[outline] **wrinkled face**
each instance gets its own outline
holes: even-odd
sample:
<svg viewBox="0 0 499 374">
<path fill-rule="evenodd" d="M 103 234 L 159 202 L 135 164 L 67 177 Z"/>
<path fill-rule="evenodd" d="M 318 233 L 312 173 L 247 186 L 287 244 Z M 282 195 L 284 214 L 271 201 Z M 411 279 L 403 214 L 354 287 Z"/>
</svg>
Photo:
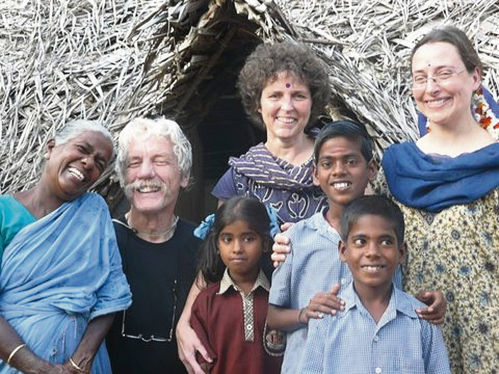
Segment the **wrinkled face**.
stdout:
<svg viewBox="0 0 499 374">
<path fill-rule="evenodd" d="M 178 165 L 177 159 L 173 151 L 173 147 L 170 140 L 162 136 L 155 137 L 151 136 L 146 138 L 141 138 L 132 140 L 128 148 L 125 182 L 125 193 L 132 207 L 137 211 L 145 214 L 156 213 L 160 212 L 167 207 L 174 207 L 176 203 L 180 189 L 187 187 L 188 182 L 187 177 L 182 177 Z"/>
<path fill-rule="evenodd" d="M 217 243 L 221 258 L 223 262 L 227 267 L 231 276 L 236 280 L 252 280 L 258 275 L 259 269 L 259 261 L 263 251 L 262 239 L 259 234 L 252 230 L 247 222 L 242 220 L 238 220 L 228 225 L 227 225 L 220 231 Z"/>
<path fill-rule="evenodd" d="M 49 141 L 46 156 L 47 160 L 44 171 L 45 180 L 47 180 L 51 189 L 60 200 L 65 201 L 73 200 L 85 192 L 91 186 L 96 182 L 106 168 L 113 152 L 113 146 L 110 140 L 101 133 L 97 131 L 86 131 L 75 137 L 60 145 L 56 145 L 54 140 Z"/>
<path fill-rule="evenodd" d="M 403 243 L 398 243 L 396 234 L 392 223 L 388 221 L 383 217 L 376 215 L 362 215 L 357 221 L 352 224 L 346 243 L 341 242 L 339 247 L 341 261 L 347 262 L 353 277 L 357 291 L 361 292 L 365 290 L 368 292 L 377 291 L 383 292 L 389 289 L 392 279 L 397 267 L 401 263 L 404 253 L 404 247 Z"/>
<path fill-rule="evenodd" d="M 438 125 L 450 125 L 460 119 L 469 117 L 472 93 L 480 86 L 480 75 L 477 68 L 472 73 L 468 73 L 456 47 L 450 43 L 440 42 L 423 44 L 414 54 L 412 62 L 412 77 L 414 82 L 427 80 L 426 85 L 418 85 L 413 83 L 413 95 L 419 110 L 429 119 L 430 123 Z"/>
<path fill-rule="evenodd" d="M 376 170 L 373 161 L 367 162 L 361 152 L 361 144 L 360 140 L 353 140 L 340 136 L 326 140 L 321 146 L 317 163 L 314 167 L 313 178 L 314 185 L 320 186 L 321 190 L 328 196 L 329 204 L 344 206 L 353 200 L 358 197 L 363 196 L 369 180 L 375 177 Z"/>
<path fill-rule="evenodd" d="M 259 112 L 261 113 L 263 122 L 266 128 L 267 138 L 277 138 L 285 140 L 290 139 L 300 136 L 303 132 L 309 120 L 312 104 L 311 94 L 308 86 L 304 84 L 301 80 L 286 72 L 282 72 L 277 74 L 277 79 L 269 81 L 263 90 L 261 95 Z"/>
</svg>

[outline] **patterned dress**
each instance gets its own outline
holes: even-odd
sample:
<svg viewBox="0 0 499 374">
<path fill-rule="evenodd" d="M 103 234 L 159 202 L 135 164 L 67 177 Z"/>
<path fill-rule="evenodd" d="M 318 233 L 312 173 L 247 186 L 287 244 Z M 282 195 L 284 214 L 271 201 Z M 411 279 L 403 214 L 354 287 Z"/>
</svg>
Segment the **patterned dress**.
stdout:
<svg viewBox="0 0 499 374">
<path fill-rule="evenodd" d="M 374 188 L 374 193 L 387 195 L 396 201 L 404 213 L 406 225 L 406 242 L 408 246 L 408 254 L 403 271 L 405 291 L 413 295 L 422 290 L 442 290 L 447 300 L 447 309 L 443 331 L 451 365 L 452 373 L 498 373 L 498 332 L 499 326 L 497 261 L 499 253 L 499 188 L 494 189 L 486 195 L 470 203 L 454 205 L 436 213 L 432 213 L 407 206 L 399 202 L 390 194 L 383 171 L 379 172 Z"/>
<path fill-rule="evenodd" d="M 227 200 L 234 195 L 244 195 L 256 198 L 264 204 L 271 207 L 276 211 L 280 222 L 296 222 L 310 217 L 316 213 L 324 210 L 327 206 L 327 198 L 320 188 L 313 184 L 312 176 L 313 162 L 312 158 L 302 165 L 294 165 L 274 155 L 261 143 L 250 148 L 248 152 L 238 158 L 231 157 L 229 161 L 229 170 L 222 176 L 211 193 L 220 200 Z"/>
</svg>

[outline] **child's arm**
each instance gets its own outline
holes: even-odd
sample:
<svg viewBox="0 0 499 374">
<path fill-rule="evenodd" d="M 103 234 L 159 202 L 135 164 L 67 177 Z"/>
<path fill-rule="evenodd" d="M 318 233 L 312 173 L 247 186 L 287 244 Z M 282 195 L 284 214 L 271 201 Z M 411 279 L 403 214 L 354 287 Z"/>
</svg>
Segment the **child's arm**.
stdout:
<svg viewBox="0 0 499 374">
<path fill-rule="evenodd" d="M 267 324 L 272 329 L 284 330 L 288 331 L 293 330 L 303 325 L 308 324 L 310 318 L 321 319 L 326 314 L 335 315 L 337 311 L 343 308 L 344 302 L 336 297 L 340 289 L 340 284 L 335 284 L 330 291 L 317 293 L 310 301 L 307 307 L 300 309 L 289 309 L 270 304 L 269 307 L 267 317 Z"/>
</svg>

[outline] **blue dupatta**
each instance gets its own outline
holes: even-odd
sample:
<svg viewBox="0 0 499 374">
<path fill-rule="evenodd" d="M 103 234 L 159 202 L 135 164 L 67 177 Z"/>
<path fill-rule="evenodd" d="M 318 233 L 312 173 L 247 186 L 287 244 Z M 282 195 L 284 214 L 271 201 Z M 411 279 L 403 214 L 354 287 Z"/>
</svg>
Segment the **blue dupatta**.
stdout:
<svg viewBox="0 0 499 374">
<path fill-rule="evenodd" d="M 51 363 L 65 363 L 76 349 L 90 320 L 96 317 L 126 309 L 131 303 L 131 293 L 121 266 L 121 259 L 107 205 L 99 195 L 86 193 L 74 201 L 66 203 L 48 215 L 21 229 L 4 250 L 0 280 L 0 313 L 18 333 L 33 352 Z M 92 366 L 92 373 L 110 373 L 111 369 L 104 344 L 102 344 Z M 18 373 L 0 360 L 0 373 Z"/>
<path fill-rule="evenodd" d="M 382 160 L 383 168 L 388 186 L 393 196 L 399 201 L 408 206 L 432 212 L 438 212 L 453 205 L 473 202 L 499 186 L 499 143 L 492 144 L 474 152 L 460 155 L 454 158 L 435 155 L 426 155 L 412 142 L 392 145 L 386 150 Z"/>
</svg>

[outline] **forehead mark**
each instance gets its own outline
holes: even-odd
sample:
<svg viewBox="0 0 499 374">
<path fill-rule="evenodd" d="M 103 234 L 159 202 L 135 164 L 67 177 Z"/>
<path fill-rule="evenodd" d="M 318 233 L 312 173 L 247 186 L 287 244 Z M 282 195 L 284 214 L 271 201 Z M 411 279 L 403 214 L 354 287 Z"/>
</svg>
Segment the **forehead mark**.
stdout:
<svg viewBox="0 0 499 374">
<path fill-rule="evenodd" d="M 291 83 L 289 82 L 288 81 L 285 85 L 286 88 L 290 88 L 291 87 Z"/>
</svg>

